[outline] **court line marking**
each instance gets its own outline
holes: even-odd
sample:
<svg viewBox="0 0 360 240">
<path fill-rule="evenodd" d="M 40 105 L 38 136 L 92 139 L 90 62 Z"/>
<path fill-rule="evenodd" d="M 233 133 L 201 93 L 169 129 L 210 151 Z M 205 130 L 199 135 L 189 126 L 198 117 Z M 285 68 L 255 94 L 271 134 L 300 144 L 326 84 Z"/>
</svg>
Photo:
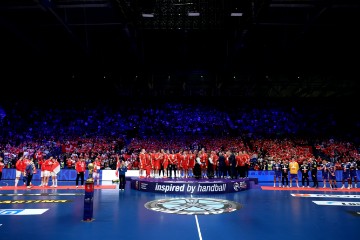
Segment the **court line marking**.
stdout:
<svg viewBox="0 0 360 240">
<path fill-rule="evenodd" d="M 202 236 L 199 224 L 198 219 L 196 214 L 195 217 L 198 233 L 199 237 L 200 240 L 202 240 Z"/>
<path fill-rule="evenodd" d="M 201 231 L 199 224 L 198 218 L 196 214 L 195 217 L 195 219 L 198 232 L 199 238 L 201 240 L 202 240 L 202 236 Z M 191 193 L 190 197 L 193 198 L 192 194 Z"/>
<path fill-rule="evenodd" d="M 292 196 L 297 197 L 307 197 L 312 198 L 310 197 L 323 198 L 344 198 L 353 199 L 360 198 L 360 195 L 344 195 L 328 194 L 291 194 Z"/>
</svg>

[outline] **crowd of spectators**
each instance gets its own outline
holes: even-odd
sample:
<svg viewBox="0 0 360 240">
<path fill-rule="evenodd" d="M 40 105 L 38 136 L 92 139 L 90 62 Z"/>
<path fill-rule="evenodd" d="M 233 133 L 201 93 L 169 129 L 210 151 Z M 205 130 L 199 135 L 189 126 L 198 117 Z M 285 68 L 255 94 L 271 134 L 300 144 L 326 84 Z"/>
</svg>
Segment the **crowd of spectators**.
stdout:
<svg viewBox="0 0 360 240">
<path fill-rule="evenodd" d="M 137 160 L 137 155 L 142 147 L 150 151 L 164 149 L 176 150 L 185 149 L 198 150 L 202 148 L 217 151 L 225 150 L 246 151 L 252 156 L 252 166 L 267 171 L 267 165 L 276 158 L 287 159 L 294 157 L 299 161 L 310 157 L 325 158 L 334 162 L 352 158 L 359 159 L 359 144 L 356 134 L 351 127 L 357 128 L 357 118 L 347 122 L 342 119 L 351 117 L 336 113 L 336 109 L 313 105 L 290 104 L 286 102 L 237 102 L 226 103 L 219 101 L 190 103 L 185 101 L 123 101 L 117 102 L 86 101 L 78 102 L 57 102 L 45 101 L 41 103 L 29 101 L 8 102 L 0 106 L 0 150 L 7 168 L 12 168 L 21 153 L 26 152 L 33 154 L 40 151 L 46 156 L 56 156 L 64 168 L 73 168 L 78 157 L 85 157 L 87 164 L 97 156 L 101 156 L 102 168 L 115 169 L 116 154 L 119 154 L 134 165 Z"/>
</svg>

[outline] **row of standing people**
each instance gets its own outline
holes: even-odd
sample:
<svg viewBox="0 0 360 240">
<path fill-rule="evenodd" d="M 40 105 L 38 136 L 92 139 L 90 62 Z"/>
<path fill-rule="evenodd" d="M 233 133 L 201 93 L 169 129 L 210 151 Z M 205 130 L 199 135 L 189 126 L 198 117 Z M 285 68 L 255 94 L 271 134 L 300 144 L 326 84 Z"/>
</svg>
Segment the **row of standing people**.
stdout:
<svg viewBox="0 0 360 240">
<path fill-rule="evenodd" d="M 317 172 L 321 170 L 321 174 L 323 183 L 323 188 L 326 188 L 328 182 L 331 189 L 337 189 L 336 170 L 336 166 L 331 162 L 324 160 L 319 164 L 315 159 L 311 158 L 308 160 L 304 160 L 300 166 L 293 157 L 290 162 L 286 160 L 277 159 L 273 165 L 272 168 L 274 172 L 274 186 L 275 188 L 278 181 L 278 187 L 291 187 L 294 179 L 298 188 L 299 186 L 298 172 L 301 171 L 301 177 L 302 187 L 310 187 L 309 172 L 312 179 L 313 185 L 312 187 L 317 188 L 319 187 L 319 182 L 317 176 Z M 349 161 L 341 164 L 342 178 L 342 189 L 346 187 L 347 182 L 347 188 L 351 189 L 352 187 L 357 188 L 357 171 L 358 167 L 356 161 Z"/>
<path fill-rule="evenodd" d="M 38 170 L 35 166 L 33 157 L 27 155 L 23 155 L 16 161 L 15 168 L 15 179 L 14 186 L 17 187 L 19 183 L 21 177 L 27 180 L 26 184 L 27 188 L 32 188 L 32 183 L 31 182 L 34 174 L 36 174 Z M 52 187 L 57 187 L 57 175 L 60 171 L 60 165 L 58 160 L 51 156 L 47 159 L 40 162 L 40 171 L 41 182 L 40 186 L 44 186 L 44 187 L 48 186 L 49 179 L 52 179 Z M 25 180 L 24 183 L 25 186 Z"/>
<path fill-rule="evenodd" d="M 203 149 L 199 151 L 183 151 L 181 150 L 177 152 L 163 149 L 157 152 L 152 150 L 149 154 L 145 149 L 141 149 L 139 156 L 139 176 L 148 178 L 153 177 L 157 178 L 161 177 L 166 178 L 172 178 L 174 173 L 175 178 L 179 177 L 186 178 L 190 177 L 201 178 L 214 178 L 212 177 L 225 178 L 227 177 L 232 178 L 244 178 L 248 176 L 248 171 L 250 163 L 250 156 L 245 151 L 236 152 L 228 151 L 224 152 L 206 151 Z"/>
<path fill-rule="evenodd" d="M 39 186 L 44 187 L 48 187 L 50 180 L 52 180 L 52 184 L 50 187 L 58 188 L 58 175 L 61 169 L 60 164 L 58 159 L 52 156 L 46 159 L 41 159 L 38 161 L 39 169 L 37 169 L 34 163 L 34 158 L 30 156 L 26 155 L 22 155 L 16 162 L 15 167 L 15 175 L 14 186 L 18 187 L 20 179 L 22 178 L 24 186 L 27 186 L 27 188 L 32 188 L 32 183 L 33 175 L 37 173 L 38 170 L 40 170 L 40 176 L 41 182 Z M 79 182 L 83 187 L 85 179 L 86 163 L 84 158 L 79 158 L 75 164 L 76 176 L 75 183 L 77 188 L 79 186 Z M 98 186 L 100 183 L 100 174 L 101 162 L 97 156 L 93 162 L 94 167 L 93 174 L 94 181 Z M 3 159 L 0 156 L 0 182 L 2 178 L 2 170 L 4 167 Z"/>
</svg>

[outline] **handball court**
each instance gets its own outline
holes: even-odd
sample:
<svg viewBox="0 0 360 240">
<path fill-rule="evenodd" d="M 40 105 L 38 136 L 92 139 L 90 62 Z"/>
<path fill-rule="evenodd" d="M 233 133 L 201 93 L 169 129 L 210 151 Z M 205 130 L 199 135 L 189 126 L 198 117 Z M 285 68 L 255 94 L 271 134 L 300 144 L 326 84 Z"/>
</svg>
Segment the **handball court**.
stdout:
<svg viewBox="0 0 360 240">
<path fill-rule="evenodd" d="M 93 221 L 83 221 L 85 191 L 83 187 L 75 188 L 74 183 L 70 181 L 59 182 L 58 188 L 44 187 L 37 187 L 38 182 L 34 182 L 34 187 L 30 190 L 23 186 L 14 188 L 13 181 L 2 181 L 0 191 L 0 239 L 10 239 L 15 240 L 28 238 L 33 239 L 71 240 L 80 239 L 122 239 L 126 240 L 155 239 L 188 240 L 229 239 L 296 239 L 358 239 L 358 228 L 360 224 L 360 192 L 358 188 L 332 190 L 328 188 L 323 189 L 321 183 L 319 189 L 309 188 L 274 188 L 273 183 L 259 182 L 258 187 L 236 193 L 218 194 L 187 195 L 164 194 L 144 192 L 130 188 L 130 181 L 127 182 L 125 191 L 119 191 L 117 183 L 107 182 L 102 182 L 100 187 L 95 187 L 93 201 Z M 238 209 L 227 212 L 218 212 L 206 214 L 183 214 L 181 210 L 164 212 L 146 208 L 147 202 L 169 200 L 181 200 L 184 199 L 208 199 L 234 202 L 238 204 Z M 211 203 L 204 207 L 205 212 L 213 207 Z"/>
</svg>

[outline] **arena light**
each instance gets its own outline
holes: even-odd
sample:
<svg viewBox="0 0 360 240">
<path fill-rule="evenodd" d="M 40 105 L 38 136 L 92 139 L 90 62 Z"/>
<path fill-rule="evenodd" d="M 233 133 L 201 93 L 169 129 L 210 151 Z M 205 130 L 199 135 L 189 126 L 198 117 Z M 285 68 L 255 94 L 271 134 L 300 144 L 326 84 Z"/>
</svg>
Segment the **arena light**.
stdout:
<svg viewBox="0 0 360 240">
<path fill-rule="evenodd" d="M 154 16 L 154 14 L 152 13 L 142 13 L 142 17 L 147 18 L 153 18 Z"/>
<path fill-rule="evenodd" d="M 233 12 L 229 15 L 232 17 L 241 17 L 243 14 L 244 13 L 238 12 Z"/>
<path fill-rule="evenodd" d="M 200 13 L 198 12 L 188 12 L 188 16 L 192 17 L 196 17 L 200 16 Z"/>
</svg>

